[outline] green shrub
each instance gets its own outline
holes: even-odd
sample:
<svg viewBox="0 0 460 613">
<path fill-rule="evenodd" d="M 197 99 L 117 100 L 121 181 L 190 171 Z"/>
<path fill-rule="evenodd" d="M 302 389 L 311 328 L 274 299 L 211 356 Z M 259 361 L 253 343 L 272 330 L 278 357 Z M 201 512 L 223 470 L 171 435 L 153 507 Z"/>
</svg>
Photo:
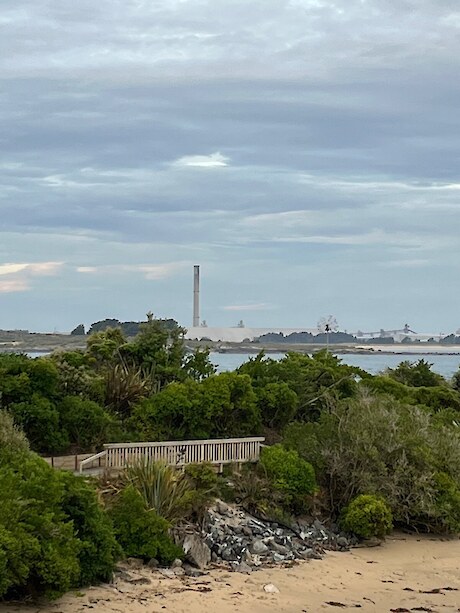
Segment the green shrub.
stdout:
<svg viewBox="0 0 460 613">
<path fill-rule="evenodd" d="M 29 401 L 11 404 L 9 409 L 14 418 L 15 422 L 22 427 L 30 443 L 32 449 L 40 453 L 50 453 L 52 454 L 61 452 L 67 448 L 69 444 L 66 432 L 62 429 L 58 410 L 53 402 L 37 393 L 33 393 Z"/>
<path fill-rule="evenodd" d="M 256 388 L 257 401 L 264 425 L 271 428 L 282 429 L 295 417 L 298 408 L 299 402 L 297 394 L 284 382 L 273 382 L 261 387 Z"/>
<path fill-rule="evenodd" d="M 79 541 L 75 536 L 72 522 L 68 520 L 61 506 L 63 488 L 57 473 L 35 454 L 26 454 L 22 453 L 17 456 L 17 462 L 2 463 L 0 470 L 0 490 L 1 494 L 0 519 L 0 597 L 32 595 L 44 595 L 50 598 L 57 597 L 78 583 L 80 569 L 78 559 L 81 547 Z"/>
<path fill-rule="evenodd" d="M 129 423 L 133 429 L 139 431 L 145 440 L 187 440 L 249 436 L 255 436 L 261 429 L 261 419 L 256 397 L 249 376 L 229 372 L 210 376 L 199 382 L 190 379 L 183 383 L 173 382 L 157 394 L 140 402 L 133 410 L 133 416 Z"/>
<path fill-rule="evenodd" d="M 392 514 L 390 509 L 384 500 L 372 495 L 365 495 L 363 494 L 354 499 L 344 511 L 343 526 L 345 530 L 353 533 L 360 537 L 367 538 L 376 536 L 382 538 L 391 531 L 393 525 Z"/>
<path fill-rule="evenodd" d="M 242 467 L 241 472 L 235 473 L 232 477 L 232 482 L 235 502 L 241 505 L 251 512 L 267 516 L 272 506 L 276 506 L 279 497 L 276 496 L 272 484 L 268 478 L 266 472 L 253 465 L 247 464 Z"/>
<path fill-rule="evenodd" d="M 146 508 L 153 511 L 159 516 L 174 524 L 190 512 L 194 492 L 186 475 L 181 471 L 163 463 L 149 461 L 151 462 L 140 462 L 127 467 L 121 478 L 125 487 L 132 486 L 141 496 Z"/>
<path fill-rule="evenodd" d="M 399 382 L 412 387 L 434 387 L 442 385 L 446 385 L 445 379 L 440 375 L 431 370 L 432 365 L 421 358 L 415 363 L 411 363 L 409 360 L 401 362 L 395 369 L 388 368 L 386 372 L 388 376 Z"/>
<path fill-rule="evenodd" d="M 436 489 L 436 497 L 435 504 L 438 516 L 436 525 L 436 529 L 441 532 L 454 533 L 460 533 L 460 489 L 458 485 L 450 476 L 445 473 L 437 473 L 434 478 Z"/>
<path fill-rule="evenodd" d="M 372 494 L 384 496 L 392 511 L 395 525 L 431 531 L 446 530 L 448 525 L 454 525 L 449 507 L 438 504 L 439 490 L 434 478 L 437 473 L 444 473 L 452 480 L 456 488 L 460 488 L 460 431 L 452 421 L 452 411 L 442 420 L 443 410 L 432 415 L 426 408 L 402 404 L 389 397 L 364 394 L 356 399 L 338 404 L 323 412 L 318 422 L 313 424 L 298 424 L 287 427 L 285 443 L 298 450 L 304 459 L 313 463 L 322 490 L 329 500 L 325 501 L 332 515 L 336 515 L 359 494 Z"/>
<path fill-rule="evenodd" d="M 88 585 L 100 582 L 106 582 L 110 580 L 116 560 L 121 554 L 121 550 L 115 538 L 112 524 L 108 515 L 99 504 L 96 489 L 83 478 L 76 476 L 69 472 L 61 471 L 58 475 L 64 487 L 64 491 L 62 503 L 62 508 L 68 519 L 72 521 L 75 534 L 79 541 L 80 547 L 78 558 L 80 568 L 79 585 Z"/>
<path fill-rule="evenodd" d="M 199 464 L 193 464 L 186 466 L 184 471 L 190 485 L 192 491 L 191 504 L 191 513 L 196 517 L 200 518 L 206 509 L 219 494 L 219 479 L 213 466 L 209 463 L 204 462 Z"/>
<path fill-rule="evenodd" d="M 5 462 L 6 462 L 9 457 L 13 457 L 20 452 L 29 452 L 29 444 L 27 438 L 22 430 L 14 422 L 14 420 L 11 414 L 4 410 L 0 410 L 0 465 Z"/>
<path fill-rule="evenodd" d="M 80 585 L 109 579 L 117 556 L 120 552 L 109 518 L 98 503 L 96 490 L 82 478 L 67 472 L 56 471 L 37 455 L 29 451 L 23 435 L 14 428 L 11 418 L 0 410 L 0 425 L 5 426 L 0 433 L 0 598 L 35 596 L 57 597 L 69 589 Z"/>
<path fill-rule="evenodd" d="M 84 399 L 77 396 L 67 396 L 59 403 L 58 408 L 60 416 L 61 426 L 66 433 L 71 444 L 81 451 L 93 451 L 100 446 L 110 438 L 110 431 L 114 421 L 110 414 L 96 403 L 90 400 Z"/>
<path fill-rule="evenodd" d="M 137 557 L 147 560 L 155 558 L 162 564 L 169 565 L 174 559 L 184 556 L 181 548 L 175 545 L 168 533 L 170 525 L 164 518 L 159 516 L 153 509 L 147 509 L 143 497 L 131 484 L 121 491 L 111 510 L 111 515 L 116 537 L 126 556 Z"/>
<path fill-rule="evenodd" d="M 311 464 L 302 459 L 295 450 L 287 450 L 282 445 L 278 444 L 270 447 L 265 447 L 262 451 L 260 462 L 274 486 L 284 497 L 284 505 L 296 512 L 300 512 L 305 511 L 308 507 L 308 499 L 316 492 L 316 483 L 314 470 Z"/>
</svg>

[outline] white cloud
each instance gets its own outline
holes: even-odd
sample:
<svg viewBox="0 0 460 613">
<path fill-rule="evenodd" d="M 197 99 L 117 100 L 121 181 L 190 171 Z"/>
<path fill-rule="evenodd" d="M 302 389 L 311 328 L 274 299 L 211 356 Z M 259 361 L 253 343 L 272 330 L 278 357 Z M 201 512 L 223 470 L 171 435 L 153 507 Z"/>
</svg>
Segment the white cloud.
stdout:
<svg viewBox="0 0 460 613">
<path fill-rule="evenodd" d="M 5 275 L 14 274 L 24 270 L 28 265 L 29 264 L 21 264 L 8 263 L 0 265 L 0 275 Z"/>
<path fill-rule="evenodd" d="M 89 273 L 96 273 L 98 272 L 98 268 L 94 266 L 81 266 L 76 268 L 77 272 L 82 273 L 88 274 Z"/>
<path fill-rule="evenodd" d="M 24 263 L 6 263 L 0 265 L 0 275 L 7 275 L 25 272 L 32 275 L 54 275 L 58 273 L 64 262 L 56 262 L 50 261 L 52 262 Z"/>
<path fill-rule="evenodd" d="M 226 167 L 231 159 L 218 152 L 216 152 L 209 155 L 198 155 L 184 156 L 174 161 L 172 165 L 176 167 L 189 167 L 212 168 Z"/>
<path fill-rule="evenodd" d="M 186 261 L 180 261 L 161 264 L 120 264 L 96 266 L 81 266 L 76 268 L 77 272 L 85 274 L 115 274 L 138 273 L 142 273 L 147 280 L 159 280 L 171 277 L 178 272 L 186 267 L 190 266 L 190 262 Z"/>
<path fill-rule="evenodd" d="M 0 293 L 13 293 L 26 291 L 32 289 L 30 281 L 33 277 L 40 276 L 52 276 L 57 275 L 63 265 L 63 262 L 51 262 L 21 263 L 10 263 L 0 264 L 0 276 L 9 278 L 0 281 Z"/>
<path fill-rule="evenodd" d="M 45 262 L 29 264 L 27 266 L 26 271 L 34 275 L 41 276 L 53 276 L 59 273 L 64 264 L 63 262 L 50 261 L 52 262 Z"/>
<path fill-rule="evenodd" d="M 29 289 L 29 285 L 25 279 L 10 279 L 12 280 L 0 281 L 0 293 L 12 293 L 26 291 Z"/>
</svg>

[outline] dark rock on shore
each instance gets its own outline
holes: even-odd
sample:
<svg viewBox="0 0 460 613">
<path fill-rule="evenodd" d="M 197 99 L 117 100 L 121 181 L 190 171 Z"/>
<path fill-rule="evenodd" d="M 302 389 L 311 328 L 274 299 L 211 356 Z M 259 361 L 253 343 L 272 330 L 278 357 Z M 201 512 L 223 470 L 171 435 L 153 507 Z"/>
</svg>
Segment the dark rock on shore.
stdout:
<svg viewBox="0 0 460 613">
<path fill-rule="evenodd" d="M 347 536 L 339 531 L 336 526 L 327 527 L 317 519 L 312 524 L 298 521 L 291 528 L 257 518 L 238 507 L 218 501 L 208 510 L 202 529 L 180 536 L 176 535 L 176 540 L 184 549 L 187 561 L 203 570 L 211 561 L 216 564 L 224 565 L 236 572 L 249 573 L 260 567 L 291 564 L 297 560 L 321 559 L 324 550 L 346 551 L 353 544 Z"/>
</svg>

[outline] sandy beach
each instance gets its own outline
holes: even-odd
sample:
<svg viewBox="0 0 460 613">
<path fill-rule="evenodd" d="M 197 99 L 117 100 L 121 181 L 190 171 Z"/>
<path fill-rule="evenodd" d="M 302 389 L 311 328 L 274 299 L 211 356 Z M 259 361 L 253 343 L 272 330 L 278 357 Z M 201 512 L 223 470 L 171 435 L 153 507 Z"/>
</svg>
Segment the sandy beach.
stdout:
<svg viewBox="0 0 460 613">
<path fill-rule="evenodd" d="M 215 569 L 206 576 L 194 579 L 185 577 L 171 579 L 148 569 L 130 570 L 131 583 L 118 579 L 114 584 L 94 587 L 77 593 L 73 592 L 50 604 L 0 604 L 2 613 L 143 613 L 158 613 L 166 611 L 173 613 L 230 612 L 253 613 L 309 613 L 358 609 L 363 612 L 460 612 L 460 540 L 443 540 L 438 538 L 392 535 L 383 546 L 371 548 L 359 548 L 347 553 L 327 553 L 323 560 L 303 562 L 290 568 L 275 568 L 262 570 L 246 575 Z M 274 584 L 280 593 L 266 593 L 263 587 L 268 584 Z"/>
</svg>

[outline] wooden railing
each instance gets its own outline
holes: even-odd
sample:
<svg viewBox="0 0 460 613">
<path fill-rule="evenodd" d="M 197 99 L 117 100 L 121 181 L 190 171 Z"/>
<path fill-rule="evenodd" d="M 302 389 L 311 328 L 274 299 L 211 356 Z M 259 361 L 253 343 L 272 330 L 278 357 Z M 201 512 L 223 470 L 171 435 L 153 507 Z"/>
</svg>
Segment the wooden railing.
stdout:
<svg viewBox="0 0 460 613">
<path fill-rule="evenodd" d="M 249 438 L 215 439 L 203 440 L 132 443 L 118 443 L 106 444 L 103 451 L 82 461 L 80 465 L 80 472 L 93 465 L 94 461 L 103 459 L 103 464 L 107 470 L 120 469 L 137 462 L 162 461 L 169 465 L 180 466 L 197 463 L 207 462 L 221 467 L 225 464 L 235 463 L 258 462 L 261 447 L 265 439 L 261 437 L 251 437 Z"/>
</svg>

